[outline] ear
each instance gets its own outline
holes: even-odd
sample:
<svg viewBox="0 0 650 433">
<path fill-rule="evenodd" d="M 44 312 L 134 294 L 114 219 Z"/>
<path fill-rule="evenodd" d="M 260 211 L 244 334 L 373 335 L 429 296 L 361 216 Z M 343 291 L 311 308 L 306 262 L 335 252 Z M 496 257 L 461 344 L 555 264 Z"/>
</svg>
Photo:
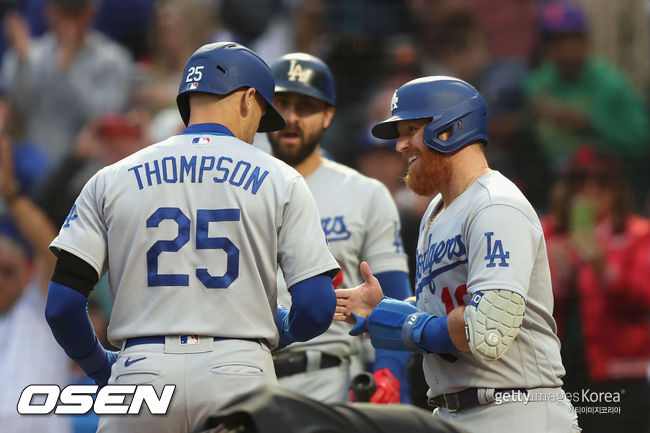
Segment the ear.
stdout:
<svg viewBox="0 0 650 433">
<path fill-rule="evenodd" d="M 240 101 L 240 110 L 242 117 L 246 117 L 250 114 L 254 104 L 255 100 L 256 89 L 251 87 L 245 90 Z"/>
<path fill-rule="evenodd" d="M 323 127 L 325 129 L 327 129 L 330 125 L 333 118 L 335 112 L 335 108 L 332 106 L 326 106 L 328 107 L 324 110 Z"/>
</svg>

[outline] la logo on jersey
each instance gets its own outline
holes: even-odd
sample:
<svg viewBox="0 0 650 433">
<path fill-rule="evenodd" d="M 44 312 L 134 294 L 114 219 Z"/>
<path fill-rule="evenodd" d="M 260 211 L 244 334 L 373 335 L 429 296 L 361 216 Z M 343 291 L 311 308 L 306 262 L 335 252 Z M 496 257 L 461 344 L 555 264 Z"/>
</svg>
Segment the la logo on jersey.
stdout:
<svg viewBox="0 0 650 433">
<path fill-rule="evenodd" d="M 484 234 L 487 238 L 487 255 L 483 258 L 489 261 L 486 267 L 496 267 L 495 260 L 499 260 L 499 267 L 508 267 L 509 265 L 507 261 L 510 257 L 510 252 L 504 250 L 501 240 L 495 240 L 492 246 L 492 236 L 495 234 L 492 232 L 488 232 Z"/>
<path fill-rule="evenodd" d="M 291 59 L 290 68 L 287 74 L 289 81 L 295 81 L 297 80 L 303 83 L 308 83 L 313 71 L 312 69 L 303 69 L 300 63 L 298 63 L 296 59 L 292 60 Z"/>
</svg>

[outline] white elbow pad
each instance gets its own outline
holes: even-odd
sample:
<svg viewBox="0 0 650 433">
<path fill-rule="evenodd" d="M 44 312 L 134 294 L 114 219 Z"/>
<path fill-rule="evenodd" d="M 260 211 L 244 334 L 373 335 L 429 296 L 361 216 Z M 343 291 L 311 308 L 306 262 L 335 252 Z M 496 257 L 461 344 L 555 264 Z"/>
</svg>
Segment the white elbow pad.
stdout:
<svg viewBox="0 0 650 433">
<path fill-rule="evenodd" d="M 483 292 L 477 292 L 472 296 L 471 303 L 464 310 L 465 331 L 469 346 L 473 354 L 484 360 L 495 360 L 500 358 L 511 345 L 518 333 L 524 316 L 525 306 L 525 300 L 521 295 L 509 290 L 502 289 Z"/>
</svg>

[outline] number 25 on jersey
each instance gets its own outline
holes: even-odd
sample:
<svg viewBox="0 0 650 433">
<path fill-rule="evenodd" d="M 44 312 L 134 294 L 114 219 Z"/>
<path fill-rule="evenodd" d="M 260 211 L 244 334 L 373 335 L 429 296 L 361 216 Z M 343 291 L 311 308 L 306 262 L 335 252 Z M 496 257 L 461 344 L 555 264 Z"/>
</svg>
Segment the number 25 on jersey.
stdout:
<svg viewBox="0 0 650 433">
<path fill-rule="evenodd" d="M 209 222 L 233 222 L 240 221 L 240 209 L 214 209 L 212 210 L 197 210 L 196 221 L 196 249 L 203 249 L 224 250 L 227 255 L 227 263 L 225 275 L 219 276 L 212 276 L 206 268 L 198 268 L 194 271 L 196 276 L 207 289 L 224 289 L 228 287 L 237 279 L 239 272 L 239 248 L 229 239 L 225 237 L 208 237 Z M 152 228 L 158 227 L 163 220 L 174 220 L 178 227 L 178 235 L 172 240 L 157 240 L 147 252 L 148 287 L 168 286 L 189 286 L 189 274 L 159 274 L 158 269 L 158 257 L 163 252 L 178 252 L 190 239 L 191 221 L 179 208 L 169 207 L 160 207 L 146 221 L 147 227 Z"/>
</svg>

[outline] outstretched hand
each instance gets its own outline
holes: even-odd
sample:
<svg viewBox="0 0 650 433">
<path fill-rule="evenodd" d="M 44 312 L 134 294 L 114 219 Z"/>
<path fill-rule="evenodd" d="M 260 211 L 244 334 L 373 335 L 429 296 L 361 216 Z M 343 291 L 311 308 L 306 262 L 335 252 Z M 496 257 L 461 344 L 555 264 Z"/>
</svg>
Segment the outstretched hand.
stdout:
<svg viewBox="0 0 650 433">
<path fill-rule="evenodd" d="M 352 314 L 353 313 L 364 318 L 369 316 L 375 306 L 381 302 L 383 298 L 383 292 L 379 282 L 372 273 L 367 262 L 362 262 L 360 266 L 361 273 L 365 282 L 358 287 L 347 289 L 340 289 L 336 290 L 337 301 L 336 312 L 334 318 L 337 321 L 346 321 L 349 323 L 354 324 L 356 320 Z"/>
</svg>

